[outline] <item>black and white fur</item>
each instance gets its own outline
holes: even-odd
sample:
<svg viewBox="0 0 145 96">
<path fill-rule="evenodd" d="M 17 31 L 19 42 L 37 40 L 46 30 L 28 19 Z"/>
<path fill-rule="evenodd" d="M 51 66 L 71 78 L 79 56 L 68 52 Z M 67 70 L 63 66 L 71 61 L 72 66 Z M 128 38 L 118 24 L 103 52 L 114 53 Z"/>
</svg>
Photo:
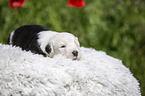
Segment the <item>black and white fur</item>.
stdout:
<svg viewBox="0 0 145 96">
<path fill-rule="evenodd" d="M 18 46 L 22 48 L 22 50 L 30 51 L 36 54 L 42 54 L 43 56 L 47 56 L 52 57 L 57 54 L 61 54 L 65 56 L 74 60 L 76 59 L 80 59 L 81 58 L 80 45 L 77 38 L 73 35 L 69 33 L 65 32 L 60 33 L 48 30 L 48 29 L 42 26 L 38 25 L 26 25 L 18 28 L 12 32 L 8 40 L 8 44 L 10 44 L 14 46 Z"/>
</svg>

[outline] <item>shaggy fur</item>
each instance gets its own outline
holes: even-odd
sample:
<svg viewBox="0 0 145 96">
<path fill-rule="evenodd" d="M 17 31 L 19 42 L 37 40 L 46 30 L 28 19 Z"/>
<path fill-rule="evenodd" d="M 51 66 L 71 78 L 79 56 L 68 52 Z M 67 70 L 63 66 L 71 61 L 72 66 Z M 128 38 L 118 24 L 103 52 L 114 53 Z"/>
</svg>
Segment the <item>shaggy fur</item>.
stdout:
<svg viewBox="0 0 145 96">
<path fill-rule="evenodd" d="M 123 65 L 121 60 L 116 59 L 110 56 L 106 55 L 106 53 L 101 51 L 97 51 L 93 49 L 81 47 L 82 54 L 82 58 L 78 61 L 74 61 L 70 59 L 67 59 L 61 55 L 57 55 L 52 58 L 46 57 L 40 56 L 42 55 L 33 54 L 30 52 L 23 51 L 19 48 L 16 48 L 9 45 L 4 45 L 0 44 L 0 96 L 141 96 L 140 91 L 139 85 L 138 81 L 134 78 L 131 72 Z"/>
</svg>

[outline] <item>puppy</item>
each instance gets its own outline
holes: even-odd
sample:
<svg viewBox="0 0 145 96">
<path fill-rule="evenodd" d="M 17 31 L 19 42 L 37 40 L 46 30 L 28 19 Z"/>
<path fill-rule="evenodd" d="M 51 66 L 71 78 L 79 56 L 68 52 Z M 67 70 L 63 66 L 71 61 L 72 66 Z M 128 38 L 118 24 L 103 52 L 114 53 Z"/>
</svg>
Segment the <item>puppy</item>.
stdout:
<svg viewBox="0 0 145 96">
<path fill-rule="evenodd" d="M 43 56 L 47 56 L 52 57 L 57 54 L 61 54 L 66 57 L 74 60 L 78 59 L 78 61 L 81 57 L 80 46 L 78 39 L 78 38 L 71 34 L 66 32 L 59 33 L 57 32 L 51 31 L 44 27 L 39 25 L 27 25 L 20 27 L 12 32 L 8 40 L 8 44 L 10 44 L 14 46 L 18 46 L 22 48 L 22 50 L 31 51 L 33 53 L 38 54 L 42 54 Z"/>
</svg>

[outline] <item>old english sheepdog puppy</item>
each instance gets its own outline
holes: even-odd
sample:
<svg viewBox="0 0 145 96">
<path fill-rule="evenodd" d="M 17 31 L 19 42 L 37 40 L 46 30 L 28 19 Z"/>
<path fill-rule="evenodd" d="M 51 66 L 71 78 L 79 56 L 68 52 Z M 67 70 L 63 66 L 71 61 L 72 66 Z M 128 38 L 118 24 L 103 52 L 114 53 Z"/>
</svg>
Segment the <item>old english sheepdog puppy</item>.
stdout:
<svg viewBox="0 0 145 96">
<path fill-rule="evenodd" d="M 8 44 L 10 44 L 14 46 L 18 46 L 22 48 L 22 50 L 31 51 L 33 53 L 38 54 L 42 54 L 43 56 L 47 56 L 52 57 L 57 54 L 63 54 L 61 55 L 68 57 L 66 58 L 70 58 L 74 60 L 79 59 L 81 58 L 80 45 L 78 39 L 78 38 L 73 35 L 69 33 L 65 32 L 58 33 L 58 32 L 51 31 L 44 27 L 39 25 L 24 25 L 26 26 L 22 26 L 12 32 L 8 40 Z"/>
</svg>

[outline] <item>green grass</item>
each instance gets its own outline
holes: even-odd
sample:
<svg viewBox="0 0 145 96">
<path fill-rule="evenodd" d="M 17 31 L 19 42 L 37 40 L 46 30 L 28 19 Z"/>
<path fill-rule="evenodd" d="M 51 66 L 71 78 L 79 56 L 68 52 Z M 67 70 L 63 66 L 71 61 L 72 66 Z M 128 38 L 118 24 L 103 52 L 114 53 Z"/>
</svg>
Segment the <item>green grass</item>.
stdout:
<svg viewBox="0 0 145 96">
<path fill-rule="evenodd" d="M 87 5 L 83 8 L 74 8 L 66 6 L 67 4 L 67 0 L 60 1 L 56 0 L 27 0 L 27 1 L 23 8 L 17 9 L 13 9 L 8 6 L 8 0 L 1 0 L 0 3 L 0 43 L 6 43 L 8 37 L 11 32 L 22 25 L 33 24 L 37 24 L 42 25 L 52 30 L 61 31 L 65 31 L 70 32 L 77 36 L 82 46 L 95 48 L 97 50 L 101 50 L 105 51 L 109 55 L 122 60 L 125 66 L 129 68 L 138 81 L 139 79 L 142 95 L 145 96 L 145 82 L 145 25 L 145 4 L 144 0 L 89 0 L 85 0 Z"/>
</svg>

